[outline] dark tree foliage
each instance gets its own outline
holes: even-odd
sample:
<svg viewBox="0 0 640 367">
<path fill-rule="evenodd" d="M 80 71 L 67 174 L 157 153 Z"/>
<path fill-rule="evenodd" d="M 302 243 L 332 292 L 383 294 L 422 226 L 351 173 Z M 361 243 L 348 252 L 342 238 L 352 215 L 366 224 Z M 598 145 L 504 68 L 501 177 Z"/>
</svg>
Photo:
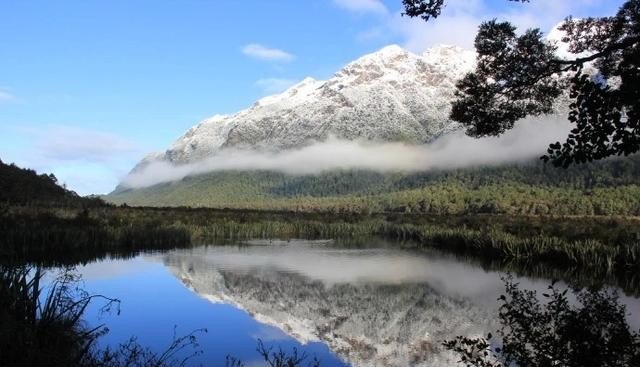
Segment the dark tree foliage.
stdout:
<svg viewBox="0 0 640 367">
<path fill-rule="evenodd" d="M 590 290 L 572 291 L 578 305 L 571 304 L 567 290 L 561 290 L 554 284 L 550 285 L 547 293 L 543 293 L 544 302 L 540 301 L 535 291 L 519 289 L 517 284 L 507 277 L 506 282 L 506 295 L 499 297 L 502 304 L 499 310 L 499 316 L 502 326 L 499 332 L 501 341 L 491 342 L 492 335 L 488 334 L 488 338 L 472 338 L 460 337 L 444 342 L 445 347 L 459 354 L 467 367 L 492 367 L 516 365 L 522 367 L 556 366 L 573 367 L 619 367 L 640 365 L 640 334 L 632 331 L 626 321 L 626 307 L 619 303 L 617 294 L 608 290 Z M 501 347 L 493 347 L 499 343 Z"/>
<path fill-rule="evenodd" d="M 41 206 L 90 207 L 97 207 L 106 205 L 99 197 L 80 197 L 78 194 L 59 185 L 57 178 L 52 174 L 39 174 L 35 171 L 30 169 L 21 168 L 13 164 L 6 164 L 0 160 L 0 204 Z"/>
<path fill-rule="evenodd" d="M 444 0 L 403 0 L 403 4 L 405 8 L 405 15 L 412 17 L 420 17 L 426 21 L 432 18 L 437 18 L 441 14 L 441 10 L 444 4 Z"/>
<path fill-rule="evenodd" d="M 515 122 L 529 115 L 538 115 L 552 111 L 554 101 L 563 91 L 559 80 L 551 77 L 557 68 L 549 69 L 550 61 L 554 59 L 555 46 L 542 41 L 542 33 L 536 29 L 526 31 L 523 35 L 517 36 L 515 27 L 506 22 L 499 23 L 494 20 L 482 24 L 476 38 L 475 45 L 478 55 L 477 71 L 468 74 L 458 82 L 457 100 L 452 105 L 451 118 L 468 126 L 467 134 L 478 137 L 500 134 L 513 127 Z"/>
<path fill-rule="evenodd" d="M 432 18 L 437 18 L 441 13 L 442 9 L 444 6 L 444 0 L 402 0 L 405 10 L 404 15 L 407 15 L 411 17 L 420 17 L 426 21 Z M 513 2 L 529 2 L 529 0 L 507 0 Z"/>
<path fill-rule="evenodd" d="M 459 81 L 457 95 L 452 107 L 451 118 L 467 126 L 468 135 L 479 137 L 500 134 L 513 127 L 515 122 L 527 116 L 536 116 L 552 112 L 554 103 L 566 90 L 570 101 L 568 120 L 575 125 L 566 141 L 551 144 L 543 160 L 565 168 L 573 164 L 597 160 L 616 155 L 627 155 L 640 151 L 640 0 L 627 0 L 615 16 L 580 19 L 567 18 L 560 29 L 566 33 L 562 40 L 575 57 L 568 59 L 561 58 L 555 53 L 557 46 L 546 40 L 539 29 L 529 29 L 519 36 L 514 26 L 507 22 L 489 21 L 482 24 L 475 39 L 478 61 L 476 70 Z M 438 17 L 444 5 L 444 0 L 403 0 L 406 15 L 427 20 Z M 529 0 L 508 0 L 524 2 Z"/>
</svg>

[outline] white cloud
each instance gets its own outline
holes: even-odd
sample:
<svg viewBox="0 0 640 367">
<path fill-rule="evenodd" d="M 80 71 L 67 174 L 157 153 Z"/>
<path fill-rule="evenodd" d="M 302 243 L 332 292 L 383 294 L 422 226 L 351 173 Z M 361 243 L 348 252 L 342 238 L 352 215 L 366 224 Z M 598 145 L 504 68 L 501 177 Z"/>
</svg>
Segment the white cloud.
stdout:
<svg viewBox="0 0 640 367">
<path fill-rule="evenodd" d="M 377 0 L 333 0 L 334 4 L 344 9 L 352 12 L 363 13 L 376 13 L 374 14 L 384 15 L 388 13 L 388 9 L 386 7 L 381 1 Z"/>
<path fill-rule="evenodd" d="M 68 126 L 50 126 L 42 130 L 35 131 L 35 147 L 39 154 L 46 158 L 61 161 L 74 161 L 103 162 L 122 154 L 139 153 L 139 150 L 132 141 L 118 135 L 92 130 Z"/>
<path fill-rule="evenodd" d="M 549 143 L 565 139 L 570 128 L 569 123 L 563 119 L 546 118 L 541 120 L 526 120 L 521 122 L 513 129 L 499 137 L 477 139 L 466 136 L 462 131 L 444 136 L 427 145 L 408 145 L 400 143 L 379 143 L 350 141 L 331 139 L 298 149 L 275 153 L 270 153 L 251 150 L 225 150 L 205 160 L 183 165 L 175 165 L 165 162 L 151 163 L 143 169 L 124 178 L 123 185 L 135 188 L 144 187 L 159 183 L 180 180 L 186 176 L 224 170 L 270 170 L 302 175 L 338 169 L 364 169 L 382 172 L 395 171 L 403 171 L 407 172 L 466 167 L 477 165 L 493 165 L 536 158 L 545 153 Z"/>
<path fill-rule="evenodd" d="M 391 31 L 399 35 L 402 40 L 402 45 L 407 49 L 417 53 L 421 53 L 430 47 L 441 44 L 454 45 L 467 49 L 473 49 L 474 38 L 481 20 L 471 15 L 443 16 L 429 22 L 425 22 L 421 19 L 410 19 L 397 13 L 396 16 L 390 19 L 388 25 Z"/>
<path fill-rule="evenodd" d="M 294 55 L 283 50 L 275 48 L 271 48 L 266 46 L 254 43 L 252 43 L 247 45 L 242 48 L 242 53 L 250 57 L 263 60 L 272 61 L 282 61 L 286 62 L 291 61 L 296 57 Z"/>
<path fill-rule="evenodd" d="M 378 40 L 387 40 L 388 36 L 386 33 L 384 27 L 376 26 L 360 32 L 356 33 L 356 39 L 361 42 L 366 42 Z"/>
<path fill-rule="evenodd" d="M 18 98 L 14 95 L 11 92 L 9 88 L 4 87 L 0 87 L 0 104 L 7 103 L 13 103 L 18 102 Z"/>
<path fill-rule="evenodd" d="M 280 93 L 297 83 L 297 80 L 281 78 L 263 78 L 256 81 L 255 85 L 262 89 L 265 93 L 269 94 L 273 94 Z"/>
</svg>

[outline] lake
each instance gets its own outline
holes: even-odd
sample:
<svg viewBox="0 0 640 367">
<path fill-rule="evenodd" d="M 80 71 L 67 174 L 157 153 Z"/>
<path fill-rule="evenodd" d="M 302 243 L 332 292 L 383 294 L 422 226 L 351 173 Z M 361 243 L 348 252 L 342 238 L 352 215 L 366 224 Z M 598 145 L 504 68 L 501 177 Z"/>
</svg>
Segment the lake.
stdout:
<svg viewBox="0 0 640 367">
<path fill-rule="evenodd" d="M 258 365 L 261 360 L 256 348 L 259 339 L 267 346 L 290 351 L 295 348 L 321 360 L 321 366 L 451 366 L 457 357 L 439 349 L 441 341 L 459 335 L 483 335 L 497 328 L 497 299 L 504 289 L 500 272 L 485 270 L 474 262 L 436 252 L 406 248 L 378 241 L 356 246 L 343 246 L 330 241 L 278 241 L 260 240 L 221 246 L 206 246 L 141 255 L 127 260 L 107 259 L 77 267 L 87 291 L 121 299 L 121 314 L 99 312 L 99 304 L 93 304 L 87 315 L 89 325 L 106 324 L 110 331 L 101 341 L 102 345 L 116 345 L 135 335 L 140 343 L 159 351 L 165 349 L 175 335 L 185 335 L 197 329 L 208 329 L 197 334 L 202 354 L 190 360 L 190 365 L 223 366 L 227 355 L 239 358 L 248 366 Z M 640 327 L 640 299 L 620 295 L 630 314 L 629 319 L 634 329 Z M 515 277 L 522 287 L 542 291 L 549 285 L 550 280 Z"/>
</svg>

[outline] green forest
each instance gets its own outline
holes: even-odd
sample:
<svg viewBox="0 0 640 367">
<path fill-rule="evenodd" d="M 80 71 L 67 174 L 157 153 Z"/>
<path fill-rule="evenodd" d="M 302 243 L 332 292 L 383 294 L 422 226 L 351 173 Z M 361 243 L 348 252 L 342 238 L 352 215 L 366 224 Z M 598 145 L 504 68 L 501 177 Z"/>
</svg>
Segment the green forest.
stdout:
<svg viewBox="0 0 640 367">
<path fill-rule="evenodd" d="M 101 206 L 105 204 L 99 197 L 82 197 L 70 190 L 66 189 L 65 185 L 59 182 L 55 175 L 46 173 L 38 174 L 35 170 L 19 167 L 14 164 L 9 164 L 5 163 L 0 160 L 0 205 L 7 206 L 56 207 L 82 207 Z"/>
<path fill-rule="evenodd" d="M 276 172 L 256 171 L 224 171 L 189 177 L 177 182 L 165 183 L 141 189 L 118 188 L 103 199 L 113 203 L 140 206 L 183 206 L 240 209 L 282 210 L 307 212 L 362 213 L 383 213 L 394 212 L 448 215 L 489 214 L 527 215 L 609 215 L 640 216 L 640 157 L 636 155 L 570 167 L 566 169 L 554 167 L 537 161 L 501 166 L 476 167 L 463 169 L 429 171 L 416 173 L 382 173 L 355 170 L 326 172 L 318 175 L 294 176 Z"/>
</svg>

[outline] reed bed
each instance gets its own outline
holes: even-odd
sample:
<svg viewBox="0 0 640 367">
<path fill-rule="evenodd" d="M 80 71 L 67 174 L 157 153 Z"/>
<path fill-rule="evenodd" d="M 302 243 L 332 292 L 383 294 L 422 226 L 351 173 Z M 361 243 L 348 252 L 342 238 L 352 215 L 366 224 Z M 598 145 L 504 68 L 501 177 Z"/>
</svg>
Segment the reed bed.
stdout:
<svg viewBox="0 0 640 367">
<path fill-rule="evenodd" d="M 591 268 L 607 272 L 624 272 L 640 270 L 640 241 L 615 244 L 607 244 L 599 240 L 592 239 L 580 240 L 569 240 L 557 237 L 540 235 L 528 237 L 521 237 L 498 230 L 492 229 L 481 231 L 464 228 L 450 228 L 427 225 L 400 224 L 384 224 L 378 235 L 393 239 L 407 241 L 414 241 L 421 246 L 438 248 L 449 251 L 472 253 L 487 257 L 523 262 L 540 262 L 570 267 L 577 266 Z"/>
<path fill-rule="evenodd" d="M 569 231 L 556 223 L 548 225 L 540 221 L 501 224 L 499 218 L 482 219 L 480 226 L 443 219 L 425 220 L 402 216 L 397 217 L 306 214 L 280 212 L 226 211 L 135 208 L 101 208 L 93 210 L 56 210 L 6 211 L 0 218 L 0 259 L 5 260 L 47 262 L 57 264 L 84 262 L 103 256 L 132 256 L 142 250 L 159 250 L 203 244 L 210 244 L 225 240 L 266 239 L 336 239 L 355 240 L 374 236 L 427 248 L 435 248 L 449 252 L 468 254 L 481 258 L 526 264 L 542 263 L 561 268 L 581 267 L 599 274 L 611 273 L 618 274 L 637 273 L 640 269 L 640 236 L 628 228 L 634 228 L 633 223 L 619 226 L 619 230 L 600 237 L 593 235 L 587 228 L 582 233 L 574 228 Z M 594 227 L 611 227 L 610 223 L 594 223 Z"/>
</svg>

